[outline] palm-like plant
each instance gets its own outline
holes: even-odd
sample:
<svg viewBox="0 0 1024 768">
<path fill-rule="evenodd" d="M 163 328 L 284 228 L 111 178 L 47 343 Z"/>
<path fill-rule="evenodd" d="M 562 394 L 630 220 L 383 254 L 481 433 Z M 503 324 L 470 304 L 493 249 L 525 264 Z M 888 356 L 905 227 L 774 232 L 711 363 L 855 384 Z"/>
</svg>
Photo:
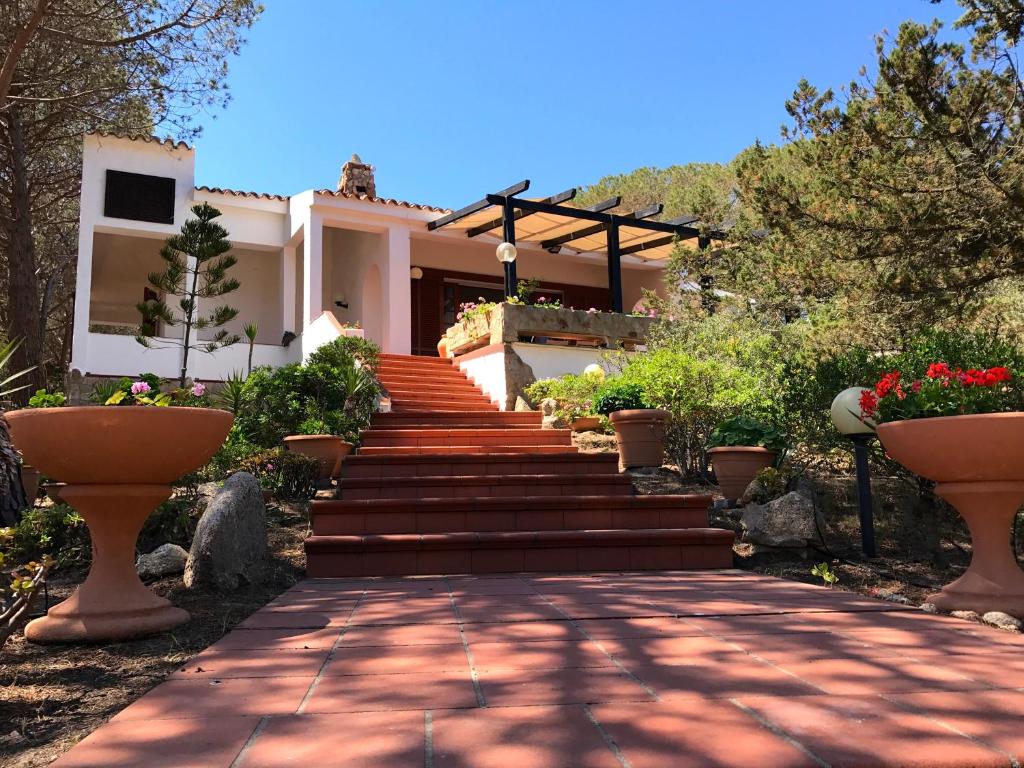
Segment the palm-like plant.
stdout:
<svg viewBox="0 0 1024 768">
<path fill-rule="evenodd" d="M 251 374 L 252 368 L 252 362 L 255 342 L 258 332 L 258 324 L 255 320 L 243 326 L 243 331 L 248 343 L 248 368 L 247 372 Z"/>
<path fill-rule="evenodd" d="M 233 371 L 215 396 L 215 402 L 220 406 L 237 417 L 243 407 L 244 388 L 246 377 L 239 371 Z"/>
<path fill-rule="evenodd" d="M 11 441 L 6 420 L 0 407 L 0 521 L 5 525 L 15 525 L 19 521 L 21 511 L 27 504 L 21 478 L 20 460 L 18 454 Z M 0 346 L 0 386 L 0 398 L 4 398 L 17 391 L 24 389 L 30 385 L 12 386 L 20 378 L 34 369 L 30 368 L 5 376 L 4 373 L 20 343 L 20 339 L 14 339 Z"/>
</svg>

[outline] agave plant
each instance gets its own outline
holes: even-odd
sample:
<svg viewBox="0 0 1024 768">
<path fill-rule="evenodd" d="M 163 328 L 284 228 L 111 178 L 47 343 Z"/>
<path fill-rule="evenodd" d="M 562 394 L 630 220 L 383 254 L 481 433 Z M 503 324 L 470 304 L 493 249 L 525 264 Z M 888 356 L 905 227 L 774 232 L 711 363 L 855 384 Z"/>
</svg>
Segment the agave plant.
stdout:
<svg viewBox="0 0 1024 768">
<path fill-rule="evenodd" d="M 243 402 L 244 388 L 246 377 L 239 371 L 233 371 L 224 383 L 222 387 L 215 395 L 215 401 L 217 405 L 237 416 L 243 408 Z"/>
</svg>

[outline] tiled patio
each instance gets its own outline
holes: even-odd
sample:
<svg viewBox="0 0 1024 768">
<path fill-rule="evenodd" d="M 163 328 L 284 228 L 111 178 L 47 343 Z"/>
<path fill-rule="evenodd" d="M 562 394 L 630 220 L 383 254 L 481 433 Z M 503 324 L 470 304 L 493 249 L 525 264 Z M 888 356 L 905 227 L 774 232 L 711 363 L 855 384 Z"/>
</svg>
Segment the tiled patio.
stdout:
<svg viewBox="0 0 1024 768">
<path fill-rule="evenodd" d="M 278 598 L 68 752 L 55 766 L 400 766 L 512 768 L 746 766 L 1007 766 L 1024 757 L 1024 637 L 853 595 L 736 571 L 304 581 Z"/>
</svg>

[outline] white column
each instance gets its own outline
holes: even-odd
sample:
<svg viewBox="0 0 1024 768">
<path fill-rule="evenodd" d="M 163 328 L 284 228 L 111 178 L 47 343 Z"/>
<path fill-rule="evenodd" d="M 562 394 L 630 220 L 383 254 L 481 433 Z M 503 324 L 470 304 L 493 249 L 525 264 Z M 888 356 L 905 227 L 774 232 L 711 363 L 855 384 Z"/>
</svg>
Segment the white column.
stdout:
<svg viewBox="0 0 1024 768">
<path fill-rule="evenodd" d="M 282 293 L 282 328 L 283 332 L 291 331 L 297 335 L 301 332 L 301 328 L 295 328 L 296 309 L 295 305 L 296 281 L 296 266 L 297 250 L 295 246 L 286 245 L 282 250 L 281 267 L 281 273 L 279 283 Z"/>
<path fill-rule="evenodd" d="M 323 312 L 323 220 L 321 214 L 310 213 L 305 225 L 303 260 L 303 330 Z"/>
<path fill-rule="evenodd" d="M 411 299 L 410 278 L 411 252 L 410 231 L 408 227 L 391 226 L 387 234 L 387 254 L 384 273 L 385 315 L 383 352 L 395 354 L 411 354 Z"/>
</svg>

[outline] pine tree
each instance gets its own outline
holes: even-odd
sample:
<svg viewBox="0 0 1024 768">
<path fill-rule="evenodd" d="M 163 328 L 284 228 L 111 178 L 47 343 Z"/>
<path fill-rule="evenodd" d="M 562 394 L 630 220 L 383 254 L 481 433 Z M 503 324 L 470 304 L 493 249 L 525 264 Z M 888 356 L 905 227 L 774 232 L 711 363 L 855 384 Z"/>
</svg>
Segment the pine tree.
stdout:
<svg viewBox="0 0 1024 768">
<path fill-rule="evenodd" d="M 240 284 L 236 279 L 227 277 L 227 272 L 238 260 L 229 253 L 231 249 L 227 230 L 213 220 L 221 215 L 220 211 L 204 202 L 191 208 L 195 218 L 185 221 L 180 234 L 169 237 L 159 255 L 167 263 L 163 273 L 151 273 L 148 277 L 149 284 L 164 296 L 179 296 L 180 315 L 173 312 L 163 298 L 141 302 L 136 306 L 143 317 L 136 340 L 145 347 L 182 346 L 183 352 L 179 386 L 185 387 L 189 354 L 192 349 L 209 353 L 238 342 L 241 338 L 221 327 L 236 317 L 238 310 L 226 305 L 219 305 L 206 315 L 198 315 L 198 301 L 222 296 L 236 290 Z M 182 339 L 156 339 L 157 323 L 170 327 L 183 326 Z M 220 328 L 211 340 L 203 341 L 198 340 L 198 332 L 210 328 Z"/>
</svg>

